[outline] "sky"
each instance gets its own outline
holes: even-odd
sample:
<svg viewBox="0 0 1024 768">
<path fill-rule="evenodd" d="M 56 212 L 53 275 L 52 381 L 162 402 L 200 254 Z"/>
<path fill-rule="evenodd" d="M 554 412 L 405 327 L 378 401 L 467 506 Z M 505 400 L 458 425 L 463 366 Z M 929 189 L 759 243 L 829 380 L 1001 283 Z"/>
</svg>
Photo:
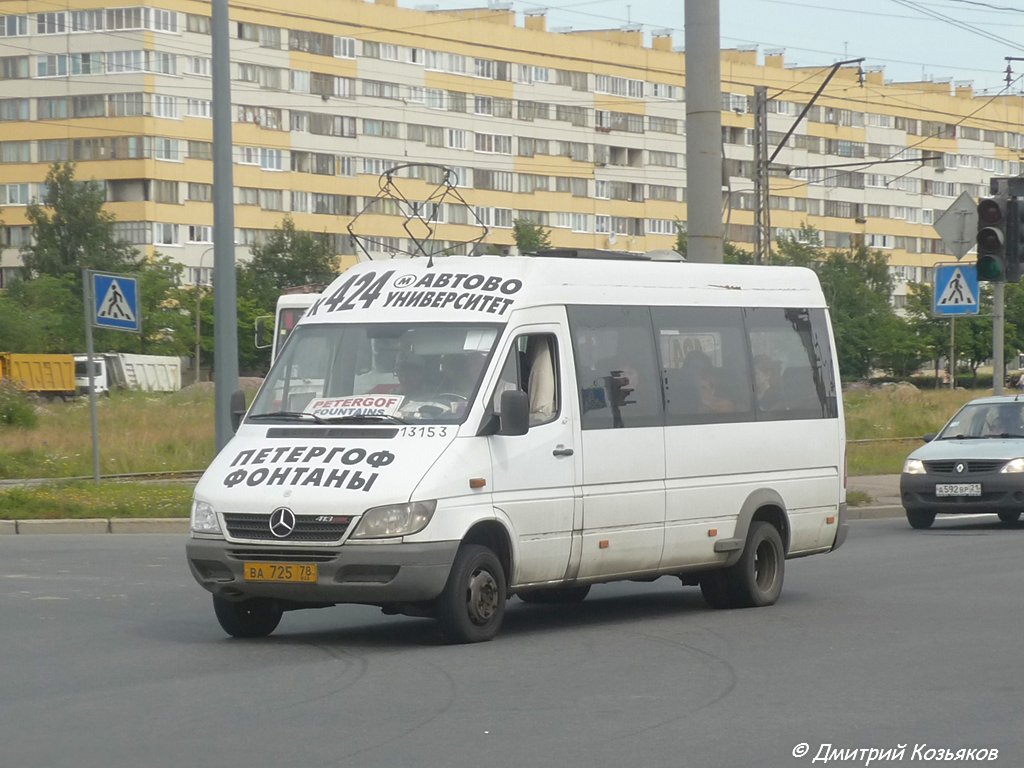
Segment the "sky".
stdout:
<svg viewBox="0 0 1024 768">
<path fill-rule="evenodd" d="M 784 49 L 786 64 L 804 66 L 828 65 L 841 60 L 865 57 L 865 68 L 883 68 L 887 80 L 910 81 L 929 79 L 973 82 L 975 92 L 996 93 L 1005 87 L 1007 63 L 1013 68 L 1013 92 L 1020 93 L 1024 78 L 1024 61 L 1007 62 L 1006 56 L 1024 58 L 1024 0 L 719 0 L 722 48 L 756 46 L 760 52 Z M 547 9 L 547 29 L 569 27 L 575 30 L 621 27 L 628 24 L 639 25 L 647 34 L 654 30 L 673 29 L 675 46 L 684 46 L 684 1 L 680 0 L 574 0 L 547 4 L 512 0 L 507 3 L 522 21 L 522 12 Z M 402 0 L 402 6 L 444 9 L 486 6 L 488 0 L 430 0 L 428 4 Z"/>
</svg>

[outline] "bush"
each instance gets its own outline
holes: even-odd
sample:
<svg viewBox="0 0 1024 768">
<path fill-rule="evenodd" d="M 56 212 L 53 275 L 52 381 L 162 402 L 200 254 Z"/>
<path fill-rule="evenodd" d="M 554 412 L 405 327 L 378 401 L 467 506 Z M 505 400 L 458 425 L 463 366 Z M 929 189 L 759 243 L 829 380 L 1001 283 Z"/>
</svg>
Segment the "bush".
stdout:
<svg viewBox="0 0 1024 768">
<path fill-rule="evenodd" d="M 0 382 L 0 426 L 35 427 L 38 419 L 35 409 L 28 395 L 7 382 Z"/>
</svg>

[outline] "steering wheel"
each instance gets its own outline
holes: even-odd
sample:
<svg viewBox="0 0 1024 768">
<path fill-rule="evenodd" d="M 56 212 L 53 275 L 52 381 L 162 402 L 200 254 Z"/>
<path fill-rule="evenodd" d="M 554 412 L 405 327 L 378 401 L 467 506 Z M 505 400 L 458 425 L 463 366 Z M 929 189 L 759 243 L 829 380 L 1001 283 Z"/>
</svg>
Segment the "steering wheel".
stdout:
<svg viewBox="0 0 1024 768">
<path fill-rule="evenodd" d="M 454 401 L 460 401 L 465 402 L 469 400 L 466 396 L 456 393 L 440 393 L 434 396 L 439 399 L 446 399 Z"/>
</svg>

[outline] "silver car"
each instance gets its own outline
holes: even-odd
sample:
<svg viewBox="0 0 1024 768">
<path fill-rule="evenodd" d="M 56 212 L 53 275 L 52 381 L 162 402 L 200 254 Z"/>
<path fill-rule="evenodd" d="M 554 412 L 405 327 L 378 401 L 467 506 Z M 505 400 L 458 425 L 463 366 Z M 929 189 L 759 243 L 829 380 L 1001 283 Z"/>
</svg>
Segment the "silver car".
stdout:
<svg viewBox="0 0 1024 768">
<path fill-rule="evenodd" d="M 1015 523 L 1024 511 L 1024 395 L 986 397 L 973 400 L 963 406 L 936 436 L 926 435 L 927 444 L 913 451 L 905 461 L 900 482 L 902 504 L 912 528 L 924 529 L 931 526 L 937 514 L 962 514 L 995 513 L 1003 523 Z"/>
</svg>

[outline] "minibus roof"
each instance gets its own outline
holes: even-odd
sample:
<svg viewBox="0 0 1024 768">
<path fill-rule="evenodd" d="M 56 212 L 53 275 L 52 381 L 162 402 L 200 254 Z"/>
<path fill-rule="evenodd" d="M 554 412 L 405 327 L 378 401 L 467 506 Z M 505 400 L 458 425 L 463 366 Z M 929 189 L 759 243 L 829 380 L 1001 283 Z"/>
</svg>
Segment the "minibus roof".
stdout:
<svg viewBox="0 0 1024 768">
<path fill-rule="evenodd" d="M 705 264 L 664 261 L 515 256 L 437 257 L 365 261 L 345 271 L 326 289 L 301 322 L 395 322 L 400 311 L 402 321 L 477 322 L 507 322 L 512 311 L 526 307 L 580 305 L 719 306 L 821 308 L 827 306 L 816 275 L 809 268 L 797 267 Z"/>
</svg>

